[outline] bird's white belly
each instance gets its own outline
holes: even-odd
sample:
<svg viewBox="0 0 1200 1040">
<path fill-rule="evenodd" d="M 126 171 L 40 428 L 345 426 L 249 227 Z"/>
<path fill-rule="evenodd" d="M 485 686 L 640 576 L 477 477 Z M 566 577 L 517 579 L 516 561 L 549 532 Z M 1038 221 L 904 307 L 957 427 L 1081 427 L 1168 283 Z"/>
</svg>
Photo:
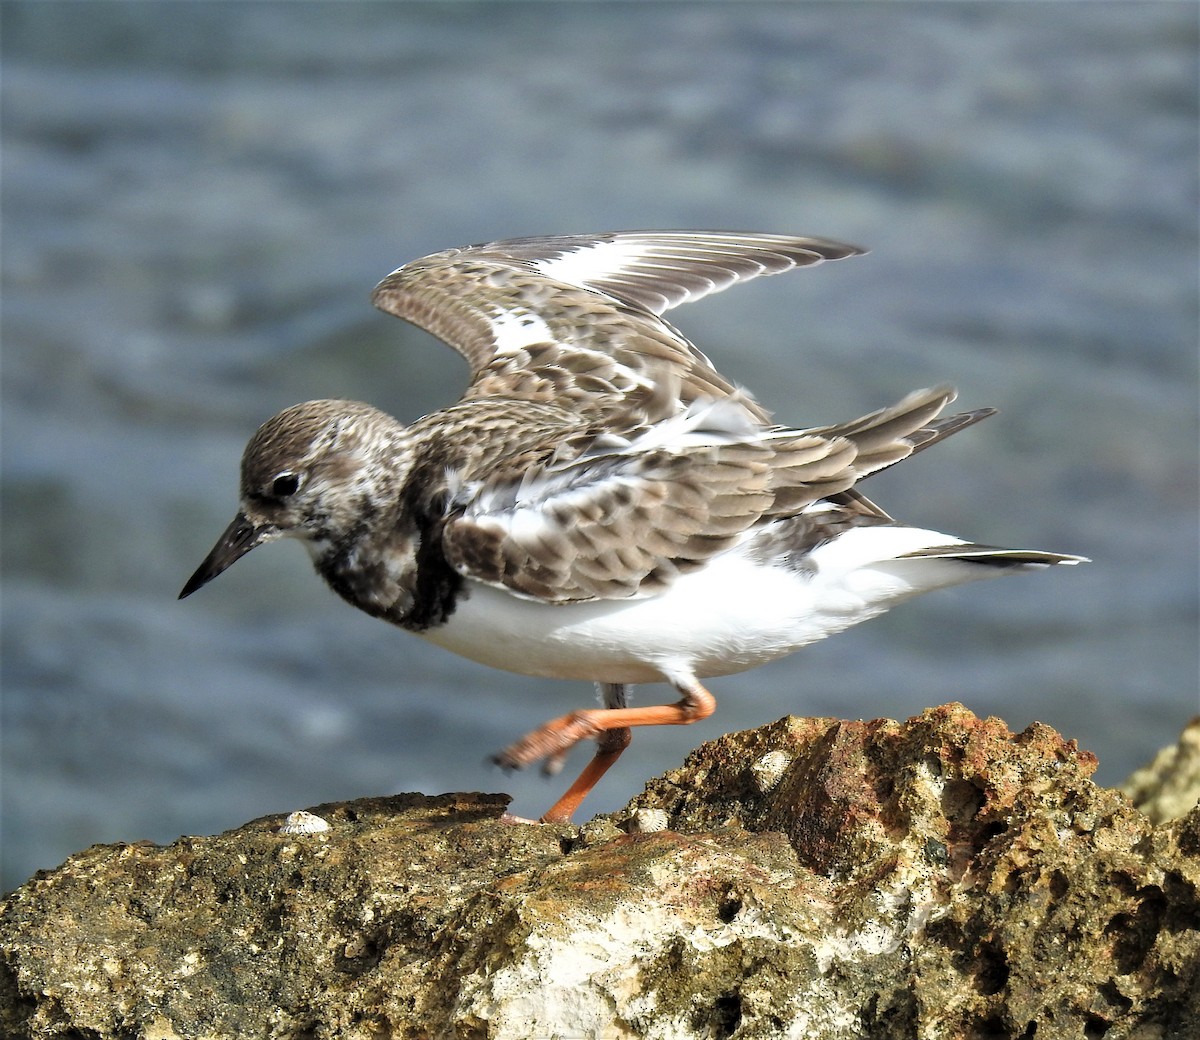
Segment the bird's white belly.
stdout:
<svg viewBox="0 0 1200 1040">
<path fill-rule="evenodd" d="M 926 589 L 970 579 L 966 572 L 986 570 L 948 561 L 923 561 L 922 575 L 942 571 L 941 579 L 913 581 L 911 562 L 896 570 L 869 530 L 850 532 L 809 556 L 810 568 L 766 566 L 735 547 L 696 572 L 679 578 L 666 592 L 643 599 L 552 605 L 519 598 L 503 590 L 471 582 L 445 625 L 421 633 L 426 639 L 470 659 L 515 673 L 616 683 L 636 683 L 727 675 L 763 664 L 880 613 L 896 602 Z"/>
</svg>

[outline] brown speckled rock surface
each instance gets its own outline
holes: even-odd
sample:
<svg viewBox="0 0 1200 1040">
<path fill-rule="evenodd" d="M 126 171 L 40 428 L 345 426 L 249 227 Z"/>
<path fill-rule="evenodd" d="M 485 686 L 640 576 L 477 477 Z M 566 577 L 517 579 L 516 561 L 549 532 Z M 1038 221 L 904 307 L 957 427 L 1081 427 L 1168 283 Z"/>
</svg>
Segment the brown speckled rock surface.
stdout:
<svg viewBox="0 0 1200 1040">
<path fill-rule="evenodd" d="M 1200 716 L 1195 716 L 1184 728 L 1177 744 L 1161 750 L 1151 763 L 1133 773 L 1121 787 L 1138 809 L 1156 823 L 1182 817 L 1200 802 Z"/>
<path fill-rule="evenodd" d="M 599 818 L 581 829 L 505 823 L 502 795 L 397 796 L 314 808 L 329 830 L 284 835 L 272 817 L 217 836 L 153 845 L 96 846 L 28 882 L 6 900 L 0 913 L 0 1034 L 7 1038 L 429 1038 L 629 1037 L 634 1038 L 1064 1038 L 1200 1038 L 1200 809 L 1156 827 L 1121 794 L 1092 785 L 1093 757 L 1041 725 L 1015 735 L 952 704 L 902 723 L 792 718 L 705 744 L 616 816 Z"/>
</svg>

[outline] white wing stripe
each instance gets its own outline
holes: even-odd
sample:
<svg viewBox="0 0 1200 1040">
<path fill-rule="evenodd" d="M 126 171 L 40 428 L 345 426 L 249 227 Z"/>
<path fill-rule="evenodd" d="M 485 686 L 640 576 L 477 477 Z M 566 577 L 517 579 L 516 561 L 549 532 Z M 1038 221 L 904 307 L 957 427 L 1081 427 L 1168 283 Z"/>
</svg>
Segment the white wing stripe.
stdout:
<svg viewBox="0 0 1200 1040">
<path fill-rule="evenodd" d="M 555 336 L 543 318 L 533 312 L 522 310 L 497 310 L 490 315 L 489 321 L 497 355 L 513 355 L 534 344 L 555 341 Z"/>
<path fill-rule="evenodd" d="M 535 264 L 540 272 L 553 279 L 575 285 L 585 285 L 593 279 L 606 277 L 623 270 L 632 262 L 636 262 L 643 253 L 643 247 L 623 238 L 611 242 L 599 241 L 585 248 L 573 250 Z"/>
</svg>

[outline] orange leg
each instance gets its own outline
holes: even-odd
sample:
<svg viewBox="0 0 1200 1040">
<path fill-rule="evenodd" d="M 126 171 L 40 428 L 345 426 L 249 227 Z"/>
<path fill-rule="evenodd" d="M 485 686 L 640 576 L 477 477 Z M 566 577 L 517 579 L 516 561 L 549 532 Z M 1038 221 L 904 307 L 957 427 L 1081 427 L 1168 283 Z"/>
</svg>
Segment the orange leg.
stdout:
<svg viewBox="0 0 1200 1040">
<path fill-rule="evenodd" d="M 576 780 L 568 789 L 540 819 L 545 823 L 567 823 L 579 805 L 596 784 L 619 757 L 632 740 L 631 728 L 623 727 L 602 733 L 597 739 L 597 751 Z"/>
<path fill-rule="evenodd" d="M 577 780 L 542 818 L 546 822 L 566 822 L 584 798 L 618 758 L 631 739 L 629 727 L 656 725 L 685 725 L 707 717 L 715 711 L 716 699 L 701 685 L 694 681 L 690 686 L 677 687 L 683 696 L 676 704 L 630 708 L 622 706 L 580 710 L 547 722 L 498 754 L 494 760 L 505 768 L 520 768 L 540 759 L 558 762 L 567 750 L 582 740 L 595 737 L 598 743 L 597 753 Z M 623 688 L 605 684 L 603 688 L 608 703 L 610 695 L 619 704 L 624 705 Z"/>
</svg>

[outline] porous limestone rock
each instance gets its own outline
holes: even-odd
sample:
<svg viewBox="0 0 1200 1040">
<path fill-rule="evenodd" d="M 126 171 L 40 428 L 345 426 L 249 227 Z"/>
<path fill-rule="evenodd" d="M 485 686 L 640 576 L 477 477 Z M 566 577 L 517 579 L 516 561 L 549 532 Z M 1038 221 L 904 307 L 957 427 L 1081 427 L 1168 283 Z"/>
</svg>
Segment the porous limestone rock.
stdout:
<svg viewBox="0 0 1200 1040">
<path fill-rule="evenodd" d="M 1156 1040 L 1200 1036 L 1200 809 L 1157 828 L 1119 793 L 1092 785 L 1093 757 L 1040 724 L 1014 736 L 1000 723 L 949 704 L 903 723 L 791 718 L 705 744 L 621 812 L 583 826 L 532 826 L 505 821 L 503 795 L 407 795 L 314 807 L 329 829 L 281 834 L 282 817 L 265 818 L 212 838 L 94 847 L 22 885 L 0 908 L 0 1036 L 89 1040 L 404 1038 L 802 1038 L 806 1040 L 1049 1038 Z"/>
<path fill-rule="evenodd" d="M 1196 716 L 1185 726 L 1177 743 L 1160 751 L 1151 763 L 1133 773 L 1120 788 L 1131 798 L 1136 807 L 1154 822 L 1159 823 L 1183 816 L 1200 802 L 1200 716 Z"/>
</svg>

